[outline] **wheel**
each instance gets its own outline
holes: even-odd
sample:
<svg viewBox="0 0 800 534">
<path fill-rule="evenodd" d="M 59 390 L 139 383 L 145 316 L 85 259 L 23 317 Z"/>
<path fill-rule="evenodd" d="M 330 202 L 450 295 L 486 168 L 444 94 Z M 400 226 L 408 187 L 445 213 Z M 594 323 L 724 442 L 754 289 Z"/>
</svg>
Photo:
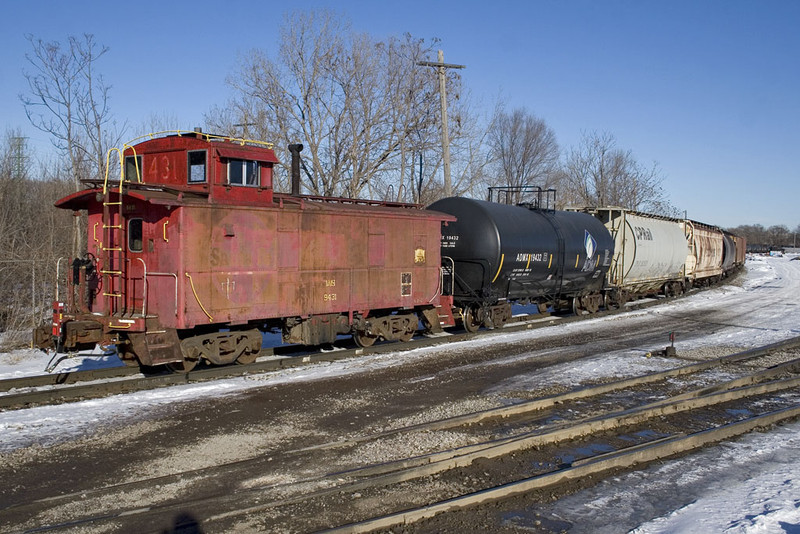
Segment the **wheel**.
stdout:
<svg viewBox="0 0 800 534">
<path fill-rule="evenodd" d="M 235 363 L 238 364 L 245 365 L 254 363 L 260 353 L 257 351 L 252 351 L 246 350 L 236 359 Z"/>
<path fill-rule="evenodd" d="M 181 362 L 175 362 L 167 363 L 166 366 L 169 370 L 175 373 L 187 373 L 194 369 L 200 360 L 193 360 L 185 359 Z"/>
<path fill-rule="evenodd" d="M 183 356 L 183 360 L 178 362 L 172 362 L 165 365 L 171 372 L 178 373 L 187 373 L 194 369 L 201 360 L 201 352 L 191 345 L 192 338 L 181 340 L 180 351 Z"/>
<path fill-rule="evenodd" d="M 464 327 L 467 332 L 473 333 L 477 332 L 482 324 L 482 321 L 478 317 L 480 310 L 476 307 L 472 306 L 468 306 L 463 313 L 463 323 Z"/>
<path fill-rule="evenodd" d="M 400 342 L 409 342 L 413 337 L 416 332 L 416 327 L 412 324 L 410 324 L 407 330 L 400 336 L 398 338 Z"/>
<path fill-rule="evenodd" d="M 375 342 L 377 340 L 377 336 L 370 335 L 362 331 L 358 331 L 352 335 L 355 342 L 359 347 L 366 348 L 371 347 Z"/>
</svg>

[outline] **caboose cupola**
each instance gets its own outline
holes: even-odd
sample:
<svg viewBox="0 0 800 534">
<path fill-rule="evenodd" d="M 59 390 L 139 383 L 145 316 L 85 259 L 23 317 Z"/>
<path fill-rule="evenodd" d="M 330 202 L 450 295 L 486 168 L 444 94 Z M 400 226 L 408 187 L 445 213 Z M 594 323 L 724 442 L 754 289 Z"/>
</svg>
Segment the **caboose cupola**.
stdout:
<svg viewBox="0 0 800 534">
<path fill-rule="evenodd" d="M 273 167 L 278 161 L 270 144 L 191 132 L 150 139 L 125 149 L 124 156 L 124 178 L 126 182 L 207 196 L 211 203 L 271 204 L 273 199 Z"/>
</svg>

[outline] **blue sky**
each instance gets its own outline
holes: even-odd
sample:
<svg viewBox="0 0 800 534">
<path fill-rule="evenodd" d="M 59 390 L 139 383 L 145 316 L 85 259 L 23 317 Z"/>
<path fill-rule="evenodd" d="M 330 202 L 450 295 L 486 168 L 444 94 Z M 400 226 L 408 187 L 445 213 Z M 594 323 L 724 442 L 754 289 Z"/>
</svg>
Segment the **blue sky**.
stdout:
<svg viewBox="0 0 800 534">
<path fill-rule="evenodd" d="M 24 35 L 65 42 L 68 36 L 89 33 L 111 49 L 98 66 L 112 90 L 112 111 L 116 117 L 138 126 L 152 115 L 175 117 L 181 130 L 198 126 L 211 107 L 223 105 L 230 95 L 224 79 L 234 72 L 239 57 L 256 47 L 273 53 L 284 13 L 291 9 L 329 8 L 345 15 L 356 29 L 380 38 L 408 32 L 419 38 L 440 38 L 446 62 L 464 64 L 463 83 L 479 107 L 489 112 L 498 98 L 504 98 L 509 108 L 523 107 L 548 121 L 563 149 L 577 144 L 583 132 L 608 131 L 643 163 L 657 162 L 665 178 L 664 186 L 672 203 L 693 218 L 722 226 L 786 224 L 792 230 L 800 223 L 800 44 L 800 1 L 522 1 L 410 0 L 402 2 L 364 1 L 223 2 L 206 0 L 121 3 L 79 1 L 4 0 L 0 25 L 0 129 L 21 128 L 38 154 L 48 150 L 48 136 L 31 128 L 17 95 L 28 89 L 23 75 L 30 46 Z"/>
</svg>

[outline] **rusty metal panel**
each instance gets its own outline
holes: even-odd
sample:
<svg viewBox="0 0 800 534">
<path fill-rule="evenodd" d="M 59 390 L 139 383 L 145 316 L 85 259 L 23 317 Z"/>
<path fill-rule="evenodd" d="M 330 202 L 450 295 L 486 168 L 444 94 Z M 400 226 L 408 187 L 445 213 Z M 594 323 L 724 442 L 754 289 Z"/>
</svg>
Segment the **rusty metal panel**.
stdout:
<svg viewBox="0 0 800 534">
<path fill-rule="evenodd" d="M 170 254 L 177 248 L 178 265 L 170 265 L 177 276 L 148 276 L 148 311 L 159 315 L 170 327 L 183 328 L 212 323 L 240 324 L 251 320 L 355 312 L 438 303 L 441 216 L 421 211 L 371 207 L 340 209 L 327 206 L 310 208 L 250 207 L 198 204 L 179 208 L 176 215 L 154 221 L 155 253 Z M 169 243 L 156 234 L 168 218 Z M 167 263 L 152 263 L 165 272 Z"/>
<path fill-rule="evenodd" d="M 274 317 L 285 317 L 304 316 L 303 308 L 304 302 L 301 301 L 298 272 L 296 271 L 280 271 L 277 276 L 278 298 L 274 303 L 275 311 L 264 315 L 265 318 Z"/>
<path fill-rule="evenodd" d="M 351 282 L 348 269 L 338 269 L 336 270 L 312 271 L 302 271 L 298 274 L 299 280 L 295 294 L 295 302 L 286 303 L 291 310 L 293 305 L 295 314 L 301 313 L 308 315 L 336 313 L 350 310 Z"/>
<path fill-rule="evenodd" d="M 301 226 L 302 244 L 300 252 L 300 269 L 304 271 L 330 270 L 352 265 L 351 246 L 354 242 L 351 225 L 352 216 L 326 213 L 311 213 L 307 212 L 303 214 Z"/>
<path fill-rule="evenodd" d="M 213 316 L 210 312 L 212 280 L 210 275 L 212 268 L 219 268 L 225 260 L 218 251 L 214 251 L 211 246 L 212 218 L 212 211 L 205 207 L 186 206 L 181 230 L 180 255 L 181 259 L 178 272 L 179 294 L 179 328 L 186 328 L 196 325 L 214 323 Z"/>
<path fill-rule="evenodd" d="M 368 236 L 367 245 L 369 257 L 369 268 L 379 268 L 384 266 L 386 261 L 386 239 L 384 233 L 371 233 Z"/>
<path fill-rule="evenodd" d="M 735 263 L 738 265 L 743 265 L 746 259 L 746 239 L 738 236 L 733 236 L 736 249 L 736 254 Z"/>
<path fill-rule="evenodd" d="M 720 230 L 694 221 L 687 221 L 683 224 L 691 249 L 686 261 L 687 273 L 691 278 L 698 279 L 719 276 L 722 272 L 722 265 L 724 250 L 723 234 Z"/>
<path fill-rule="evenodd" d="M 162 326 L 172 328 L 183 327 L 182 320 L 181 290 L 185 277 L 181 270 L 182 229 L 185 210 L 156 205 L 150 208 L 148 216 L 145 221 L 144 230 L 146 245 L 143 252 L 137 256 L 141 261 L 131 262 L 131 268 L 146 280 L 145 300 L 139 303 L 148 315 L 158 315 Z"/>
</svg>

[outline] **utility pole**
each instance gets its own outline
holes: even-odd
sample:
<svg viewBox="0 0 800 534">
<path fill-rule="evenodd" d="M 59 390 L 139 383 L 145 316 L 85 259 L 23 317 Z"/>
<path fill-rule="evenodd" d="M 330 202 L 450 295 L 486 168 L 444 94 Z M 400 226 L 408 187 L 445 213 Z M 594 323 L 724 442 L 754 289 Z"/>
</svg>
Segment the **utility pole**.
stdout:
<svg viewBox="0 0 800 534">
<path fill-rule="evenodd" d="M 441 102 L 442 122 L 442 136 L 444 177 L 445 193 L 447 197 L 452 196 L 452 189 L 450 173 L 449 139 L 447 117 L 446 80 L 446 69 L 450 68 L 459 69 L 465 68 L 465 65 L 445 64 L 443 58 L 443 50 L 438 50 L 438 62 L 416 62 L 420 66 L 428 66 L 437 68 L 439 80 L 439 89 Z"/>
</svg>

